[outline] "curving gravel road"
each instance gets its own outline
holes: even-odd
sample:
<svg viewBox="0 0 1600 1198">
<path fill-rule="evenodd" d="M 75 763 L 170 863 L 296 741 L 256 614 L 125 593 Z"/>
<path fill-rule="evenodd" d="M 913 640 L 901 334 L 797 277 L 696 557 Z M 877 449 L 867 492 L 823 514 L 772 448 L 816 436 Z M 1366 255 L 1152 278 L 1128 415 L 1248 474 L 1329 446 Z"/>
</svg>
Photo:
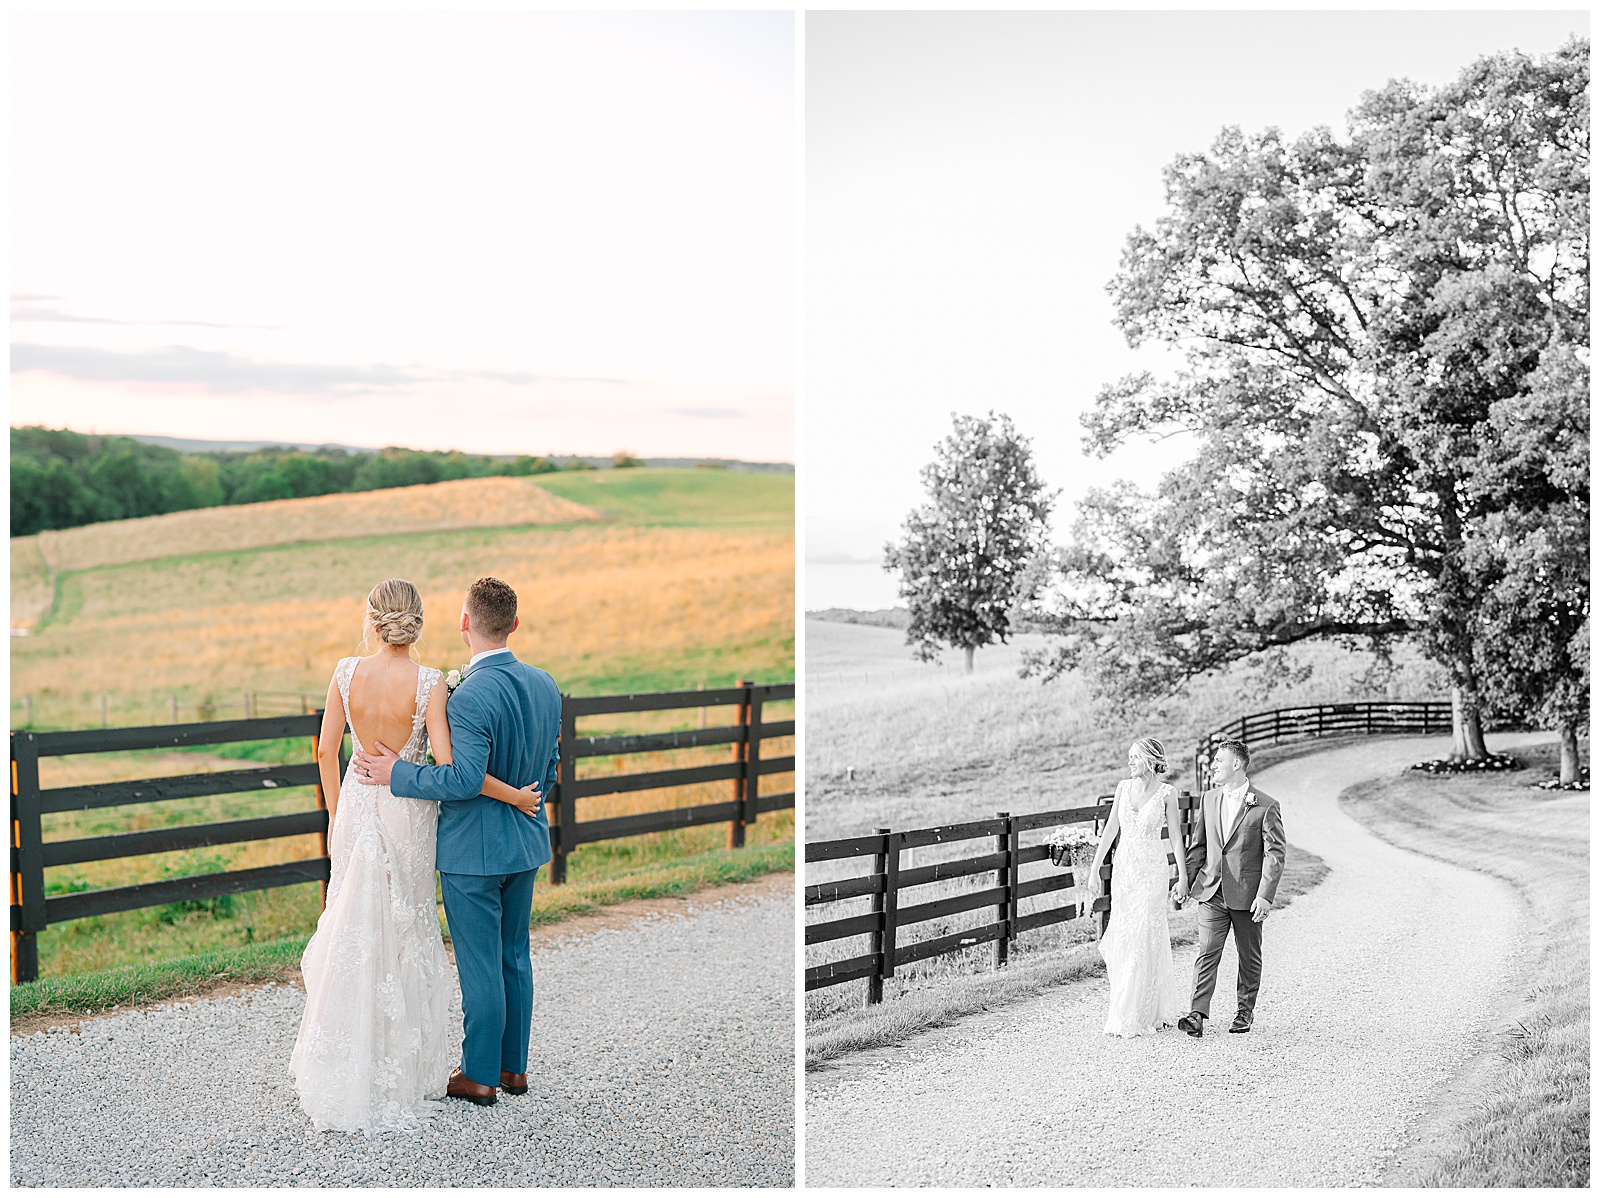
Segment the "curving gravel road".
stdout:
<svg viewBox="0 0 1600 1198">
<path fill-rule="evenodd" d="M 1331 872 L 1319 886 L 1267 920 L 1263 980 L 1253 1033 L 1227 1034 L 1238 962 L 1231 941 L 1222 961 L 1212 1020 L 1198 1042 L 1176 1029 L 1129 1041 L 1104 1036 L 1105 980 L 1067 987 L 808 1077 L 804 1182 L 809 1186 L 931 1185 L 1208 1186 L 1317 1187 L 1374 1184 L 1433 1093 L 1480 1047 L 1512 979 L 1519 901 L 1507 883 L 1396 848 L 1371 835 L 1339 809 L 1336 796 L 1349 785 L 1449 751 L 1447 740 L 1371 741 L 1264 769 L 1257 781 L 1281 801 L 1289 840 L 1324 858 Z M 1179 949 L 1178 978 L 1187 999 L 1195 949 Z"/>
<path fill-rule="evenodd" d="M 792 882 L 736 898 L 715 890 L 686 904 L 687 915 L 648 915 L 625 926 L 558 940 L 535 951 L 535 1010 L 529 1093 L 484 1109 L 454 1100 L 419 1133 L 367 1138 L 311 1132 L 285 1070 L 305 997 L 293 986 L 266 986 L 237 997 L 201 1000 L 85 1021 L 77 1033 L 61 1030 L 12 1037 L 10 1065 L 11 1186 L 791 1186 L 794 1182 L 794 899 Z"/>
</svg>

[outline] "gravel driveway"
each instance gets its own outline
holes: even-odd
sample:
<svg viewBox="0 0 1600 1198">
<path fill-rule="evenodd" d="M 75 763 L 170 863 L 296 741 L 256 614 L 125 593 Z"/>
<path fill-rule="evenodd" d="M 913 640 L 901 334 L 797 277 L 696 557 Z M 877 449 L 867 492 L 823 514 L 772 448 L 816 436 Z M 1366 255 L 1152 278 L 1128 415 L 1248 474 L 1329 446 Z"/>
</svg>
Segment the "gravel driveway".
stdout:
<svg viewBox="0 0 1600 1198">
<path fill-rule="evenodd" d="M 715 890 L 687 904 L 687 914 L 647 916 L 622 928 L 565 938 L 535 951 L 535 1010 L 529 1093 L 485 1108 L 453 1101 L 419 1133 L 368 1138 L 311 1132 L 286 1071 L 305 996 L 294 986 L 266 986 L 237 997 L 201 1000 L 85 1021 L 78 1032 L 43 1032 L 11 1038 L 11 1184 L 15 1186 L 400 1186 L 791 1186 L 794 1181 L 794 900 L 792 882 L 739 898 Z"/>
<path fill-rule="evenodd" d="M 1102 978 L 1053 992 L 809 1075 L 806 1091 L 806 1185 L 1329 1186 L 1373 1184 L 1434 1091 L 1481 1045 L 1511 981 L 1519 900 L 1502 881 L 1389 846 L 1343 814 L 1335 800 L 1348 785 L 1449 751 L 1447 739 L 1377 740 L 1296 760 L 1262 771 L 1258 783 L 1281 801 L 1289 840 L 1324 858 L 1331 872 L 1319 886 L 1267 921 L 1263 981 L 1253 1033 L 1228 1035 L 1238 958 L 1230 944 L 1222 960 L 1212 1022 L 1198 1042 L 1174 1029 L 1130 1041 L 1103 1035 L 1107 982 Z M 1178 951 L 1179 982 L 1188 1000 L 1193 946 Z M 1524 738 L 1496 737 L 1497 748 Z"/>
</svg>

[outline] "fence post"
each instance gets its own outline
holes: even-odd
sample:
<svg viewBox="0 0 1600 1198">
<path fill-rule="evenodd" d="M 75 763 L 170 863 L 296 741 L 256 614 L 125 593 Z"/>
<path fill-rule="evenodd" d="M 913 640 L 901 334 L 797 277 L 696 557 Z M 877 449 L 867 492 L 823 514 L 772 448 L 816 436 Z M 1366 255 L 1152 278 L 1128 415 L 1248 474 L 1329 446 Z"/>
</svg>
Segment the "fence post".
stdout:
<svg viewBox="0 0 1600 1198">
<path fill-rule="evenodd" d="M 728 848 L 743 847 L 745 813 L 750 804 L 748 797 L 751 791 L 750 760 L 753 681 L 740 679 L 734 684 L 742 690 L 738 705 L 737 723 L 740 729 L 739 737 L 733 744 L 734 761 L 741 767 L 733 780 L 733 800 L 736 806 L 736 814 L 729 827 Z"/>
<path fill-rule="evenodd" d="M 884 922 L 883 915 L 886 909 L 887 881 L 890 828 L 878 828 L 875 833 L 883 840 L 880 850 L 874 857 L 872 871 L 880 882 L 880 888 L 872 893 L 870 910 L 873 915 L 879 915 L 878 926 L 869 936 L 869 953 L 879 957 L 878 969 L 867 979 L 866 1003 L 870 1006 L 881 1003 L 883 998 L 883 978 L 881 954 L 884 948 Z"/>
<path fill-rule="evenodd" d="M 1373 720 L 1374 714 L 1372 701 L 1368 701 L 1366 705 L 1366 734 L 1370 736 L 1373 732 Z"/>
<path fill-rule="evenodd" d="M 1004 822 L 1002 830 L 995 838 L 995 848 L 1003 859 L 996 873 L 1003 894 L 998 905 L 998 918 L 1001 925 L 1001 934 L 994 943 L 994 966 L 997 970 L 1008 962 L 1011 929 L 1009 915 L 1012 900 L 1010 838 L 1011 819 L 1009 812 L 997 811 L 994 817 Z"/>
<path fill-rule="evenodd" d="M 575 836 L 575 799 L 569 798 L 567 790 L 575 781 L 575 726 L 576 718 L 569 696 L 562 694 L 561 701 L 560 764 L 555 796 L 558 806 L 558 825 L 555 831 L 550 876 L 552 884 L 565 884 L 568 855 L 572 849 Z"/>
<path fill-rule="evenodd" d="M 1007 941 L 1015 940 L 1017 934 L 1018 898 L 1017 894 L 1020 878 L 1020 828 L 1014 819 L 1007 816 L 1007 856 L 1008 860 L 1007 879 Z"/>
<path fill-rule="evenodd" d="M 108 727 L 108 693 L 102 692 L 100 707 L 100 726 L 103 729 Z"/>
<path fill-rule="evenodd" d="M 46 927 L 42 855 L 42 820 L 39 803 L 38 754 L 34 733 L 11 734 L 12 772 L 12 843 L 15 864 L 12 876 L 13 917 L 12 922 L 12 979 L 18 983 L 35 981 L 38 977 L 38 957 L 37 934 Z"/>
<path fill-rule="evenodd" d="M 744 829 L 758 821 L 761 765 L 761 731 L 763 716 L 763 699 L 753 693 L 749 704 L 748 739 L 749 744 L 747 756 L 745 796 L 741 818 L 743 822 L 740 839 L 743 844 Z"/>
<path fill-rule="evenodd" d="M 888 829 L 883 829 L 879 831 L 884 838 L 885 867 L 884 872 L 884 898 L 882 911 L 880 953 L 877 990 L 881 1001 L 882 980 L 894 975 L 897 946 L 898 878 L 901 848 L 894 834 Z"/>
</svg>

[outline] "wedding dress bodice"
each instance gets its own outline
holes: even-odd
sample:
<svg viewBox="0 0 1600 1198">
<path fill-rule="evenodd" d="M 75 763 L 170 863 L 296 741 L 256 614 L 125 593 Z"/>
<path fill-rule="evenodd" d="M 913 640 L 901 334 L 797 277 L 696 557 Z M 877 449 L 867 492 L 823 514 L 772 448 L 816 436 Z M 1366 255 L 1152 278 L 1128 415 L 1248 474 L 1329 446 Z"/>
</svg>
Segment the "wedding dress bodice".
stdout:
<svg viewBox="0 0 1600 1198">
<path fill-rule="evenodd" d="M 434 688 L 443 676 L 437 668 L 419 667 L 412 730 L 407 742 L 398 752 L 402 759 L 415 764 L 425 764 L 428 747 L 426 712 Z M 359 657 L 348 657 L 339 662 L 335 675 L 346 715 L 346 721 L 355 749 L 359 752 L 365 752 L 351 721 L 350 712 L 349 686 L 356 668 L 363 659 Z"/>
</svg>

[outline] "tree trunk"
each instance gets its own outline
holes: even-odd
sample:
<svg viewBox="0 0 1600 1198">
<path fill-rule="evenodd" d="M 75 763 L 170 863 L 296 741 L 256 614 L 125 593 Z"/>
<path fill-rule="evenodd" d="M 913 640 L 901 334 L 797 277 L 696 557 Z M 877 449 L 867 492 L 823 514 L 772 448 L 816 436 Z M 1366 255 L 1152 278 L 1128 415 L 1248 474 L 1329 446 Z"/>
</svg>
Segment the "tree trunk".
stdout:
<svg viewBox="0 0 1600 1198">
<path fill-rule="evenodd" d="M 1473 761 L 1486 759 L 1489 755 L 1483 737 L 1476 693 L 1469 693 L 1460 684 L 1452 687 L 1453 743 L 1450 759 L 1460 761 Z"/>
<path fill-rule="evenodd" d="M 972 674 L 974 667 L 974 659 L 975 647 L 970 645 L 964 647 L 965 673 Z"/>
<path fill-rule="evenodd" d="M 1579 782 L 1580 778 L 1580 762 L 1578 744 L 1578 725 L 1574 722 L 1563 722 L 1560 727 L 1560 780 L 1563 785 Z"/>
</svg>

